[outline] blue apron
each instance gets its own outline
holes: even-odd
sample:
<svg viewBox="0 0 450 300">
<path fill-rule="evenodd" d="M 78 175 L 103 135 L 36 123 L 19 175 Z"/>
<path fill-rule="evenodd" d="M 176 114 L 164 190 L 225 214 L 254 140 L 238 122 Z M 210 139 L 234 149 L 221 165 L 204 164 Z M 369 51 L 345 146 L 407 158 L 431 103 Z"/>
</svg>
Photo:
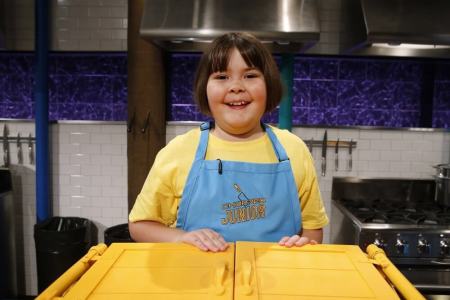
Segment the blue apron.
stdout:
<svg viewBox="0 0 450 300">
<path fill-rule="evenodd" d="M 290 162 L 283 147 L 269 126 L 263 125 L 272 143 L 279 162 L 275 163 L 253 163 L 233 161 L 215 160 L 205 160 L 211 123 L 203 123 L 201 127 L 200 141 L 196 153 L 194 161 L 187 179 L 178 211 L 177 222 L 177 227 L 186 231 L 190 231 L 203 228 L 209 228 L 221 234 L 227 242 L 242 241 L 256 241 L 277 242 L 284 236 L 291 236 L 300 232 L 301 226 L 301 217 L 298 193 Z"/>
</svg>

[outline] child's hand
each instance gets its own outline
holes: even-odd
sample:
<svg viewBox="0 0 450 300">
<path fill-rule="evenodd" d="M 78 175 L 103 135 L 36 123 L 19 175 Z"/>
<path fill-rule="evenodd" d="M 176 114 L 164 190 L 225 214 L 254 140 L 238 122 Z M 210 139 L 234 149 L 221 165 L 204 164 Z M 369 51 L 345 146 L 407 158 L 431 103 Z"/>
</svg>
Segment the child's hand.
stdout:
<svg viewBox="0 0 450 300">
<path fill-rule="evenodd" d="M 178 241 L 193 245 L 200 249 L 204 251 L 210 251 L 214 252 L 225 251 L 228 247 L 227 243 L 220 234 L 210 229 L 201 229 L 183 233 L 180 237 Z"/>
<path fill-rule="evenodd" d="M 313 245 L 317 244 L 317 241 L 310 239 L 309 238 L 305 236 L 294 235 L 290 237 L 288 236 L 283 237 L 279 242 L 279 245 L 284 246 L 289 248 L 293 246 L 297 246 L 299 247 L 307 244 L 311 244 Z"/>
</svg>

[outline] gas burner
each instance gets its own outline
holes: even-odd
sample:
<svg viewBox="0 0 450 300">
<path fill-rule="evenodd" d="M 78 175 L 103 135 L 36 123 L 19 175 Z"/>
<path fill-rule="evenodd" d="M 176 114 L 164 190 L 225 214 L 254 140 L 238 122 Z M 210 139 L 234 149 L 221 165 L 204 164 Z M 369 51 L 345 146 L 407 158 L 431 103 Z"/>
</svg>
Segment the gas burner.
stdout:
<svg viewBox="0 0 450 300">
<path fill-rule="evenodd" d="M 436 214 L 437 217 L 440 222 L 439 224 L 446 225 L 450 225 L 450 213 L 440 213 Z"/>
<path fill-rule="evenodd" d="M 364 200 L 362 199 L 342 199 L 340 202 L 362 222 L 365 223 L 392 224 L 433 225 L 450 225 L 450 212 L 448 208 L 439 206 L 434 202 L 411 202 L 395 200 L 379 199 Z"/>
<path fill-rule="evenodd" d="M 413 217 L 411 217 L 411 214 L 397 211 L 388 215 L 388 223 L 395 224 L 417 224 L 417 219 Z"/>
<path fill-rule="evenodd" d="M 387 223 L 388 218 L 383 214 L 371 212 L 355 212 L 355 215 L 361 222 L 366 223 L 374 223 L 383 224 Z"/>
<path fill-rule="evenodd" d="M 357 210 L 355 211 L 362 212 L 371 212 L 372 210 L 371 208 L 367 207 L 359 207 L 355 209 Z"/>
</svg>

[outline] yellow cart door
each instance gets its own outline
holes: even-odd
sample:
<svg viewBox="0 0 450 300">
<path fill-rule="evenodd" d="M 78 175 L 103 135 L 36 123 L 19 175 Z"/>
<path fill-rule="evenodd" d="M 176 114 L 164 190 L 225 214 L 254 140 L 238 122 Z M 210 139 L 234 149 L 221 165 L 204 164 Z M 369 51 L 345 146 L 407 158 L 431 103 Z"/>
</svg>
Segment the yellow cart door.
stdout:
<svg viewBox="0 0 450 300">
<path fill-rule="evenodd" d="M 230 245 L 226 252 L 217 253 L 203 252 L 189 245 L 162 243 L 155 244 L 145 243 L 118 243 L 111 245 L 101 257 L 68 291 L 62 298 L 67 299 L 159 299 L 169 300 L 178 299 L 233 299 L 234 257 L 234 245 Z"/>
<path fill-rule="evenodd" d="M 277 299 L 328 300 L 368 300 L 375 299 L 384 300 L 399 299 L 398 295 L 368 259 L 358 246 L 342 245 L 308 245 L 301 247 L 285 248 L 272 243 L 237 242 L 236 247 L 235 274 L 235 300 L 254 299 L 268 300 Z"/>
</svg>

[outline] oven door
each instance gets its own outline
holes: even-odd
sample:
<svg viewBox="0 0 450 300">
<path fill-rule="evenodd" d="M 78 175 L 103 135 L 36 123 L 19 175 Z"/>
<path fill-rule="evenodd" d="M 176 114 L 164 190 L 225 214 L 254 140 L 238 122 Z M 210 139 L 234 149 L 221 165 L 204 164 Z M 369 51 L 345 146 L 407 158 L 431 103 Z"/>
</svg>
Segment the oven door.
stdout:
<svg viewBox="0 0 450 300">
<path fill-rule="evenodd" d="M 427 299 L 440 300 L 446 300 L 450 299 L 450 265 L 442 264 L 441 265 L 432 263 L 428 265 L 409 264 L 409 265 L 396 264 L 396 266 L 405 276 Z"/>
</svg>

